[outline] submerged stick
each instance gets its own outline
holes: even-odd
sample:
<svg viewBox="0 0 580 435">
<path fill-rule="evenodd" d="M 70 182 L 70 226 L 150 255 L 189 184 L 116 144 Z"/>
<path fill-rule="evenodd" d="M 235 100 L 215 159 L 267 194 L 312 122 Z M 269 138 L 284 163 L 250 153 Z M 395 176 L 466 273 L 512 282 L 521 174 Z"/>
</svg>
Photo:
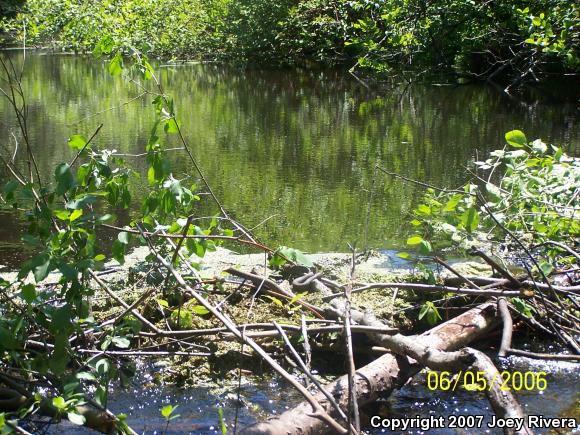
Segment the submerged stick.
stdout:
<svg viewBox="0 0 580 435">
<path fill-rule="evenodd" d="M 352 293 L 356 293 L 372 289 L 396 289 L 429 292 L 439 292 L 454 293 L 477 296 L 485 296 L 489 297 L 493 296 L 530 297 L 530 293 L 524 290 L 493 290 L 460 288 L 441 285 L 436 285 L 398 282 L 388 282 L 386 283 L 374 283 L 365 285 L 352 290 Z M 322 300 L 330 300 L 343 295 L 343 293 L 335 293 L 328 296 L 324 296 Z"/>
</svg>

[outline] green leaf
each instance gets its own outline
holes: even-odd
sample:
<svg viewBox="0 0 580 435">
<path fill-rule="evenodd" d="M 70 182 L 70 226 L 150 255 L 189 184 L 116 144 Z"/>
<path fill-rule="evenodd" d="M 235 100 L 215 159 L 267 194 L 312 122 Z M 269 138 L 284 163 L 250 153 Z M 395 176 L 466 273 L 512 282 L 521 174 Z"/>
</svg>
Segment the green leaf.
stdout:
<svg viewBox="0 0 580 435">
<path fill-rule="evenodd" d="M 291 305 L 302 299 L 307 293 L 297 293 L 288 303 L 288 305 Z"/>
<path fill-rule="evenodd" d="M 33 272 L 35 279 L 37 283 L 43 281 L 48 275 L 50 271 L 51 262 L 50 261 L 50 257 L 47 255 L 41 257 L 39 264 L 34 267 Z"/>
<path fill-rule="evenodd" d="M 424 216 L 430 216 L 432 212 L 431 207 L 425 204 L 419 204 L 415 210 L 415 212 L 417 215 Z"/>
<path fill-rule="evenodd" d="M 94 393 L 95 401 L 101 406 L 105 408 L 107 404 L 108 394 L 107 390 L 102 387 L 103 386 L 98 386 Z"/>
<path fill-rule="evenodd" d="M 179 132 L 179 128 L 177 122 L 174 118 L 170 118 L 165 121 L 164 130 L 166 133 L 170 134 L 174 134 Z"/>
<path fill-rule="evenodd" d="M 533 314 L 534 308 L 529 305 L 523 300 L 523 299 L 515 297 L 517 298 L 512 298 L 511 301 L 518 312 L 519 312 L 526 317 L 531 318 Z"/>
<path fill-rule="evenodd" d="M 153 76 L 154 71 L 152 67 L 148 61 L 147 60 L 143 60 L 141 65 L 142 67 L 143 79 L 146 80 L 150 80 Z"/>
<path fill-rule="evenodd" d="M 283 307 L 284 305 L 278 298 L 271 296 L 266 295 L 265 297 L 269 299 L 276 305 L 280 307 Z"/>
<path fill-rule="evenodd" d="M 76 220 L 83 215 L 83 210 L 81 209 L 76 209 L 70 214 L 69 221 L 72 222 Z"/>
<path fill-rule="evenodd" d="M 501 192 L 499 188 L 492 183 L 487 183 L 486 185 L 486 189 L 490 196 L 492 201 L 495 203 L 501 201 Z"/>
<path fill-rule="evenodd" d="M 28 245 L 31 246 L 35 247 L 39 247 L 41 244 L 41 242 L 39 238 L 31 235 L 29 234 L 24 234 L 22 237 L 22 241 Z"/>
<path fill-rule="evenodd" d="M 85 424 L 86 420 L 86 418 L 82 415 L 75 412 L 68 412 L 67 415 L 68 420 L 73 424 L 81 426 Z"/>
<path fill-rule="evenodd" d="M 169 307 L 169 303 L 166 300 L 162 299 L 157 299 L 157 302 L 163 307 L 167 308 Z"/>
<path fill-rule="evenodd" d="M 311 259 L 301 251 L 296 249 L 284 246 L 280 246 L 276 251 L 291 261 L 297 264 L 307 267 L 312 267 L 313 263 Z"/>
<path fill-rule="evenodd" d="M 12 350 L 16 347 L 23 347 L 17 341 L 14 336 L 14 332 L 5 328 L 0 325 L 0 351 L 8 350 Z"/>
<path fill-rule="evenodd" d="M 549 276 L 553 271 L 554 270 L 554 266 L 550 263 L 545 261 L 541 261 L 539 264 L 540 269 L 541 269 L 545 276 Z"/>
<path fill-rule="evenodd" d="M 192 307 L 191 306 L 190 311 L 198 315 L 204 315 L 209 313 L 209 310 L 203 306 L 201 305 L 196 305 Z"/>
<path fill-rule="evenodd" d="M 76 374 L 76 378 L 79 379 L 90 381 L 96 381 L 97 379 L 92 373 L 88 372 L 80 372 Z"/>
<path fill-rule="evenodd" d="M 61 411 L 65 410 L 67 406 L 64 398 L 60 396 L 57 396 L 59 397 L 52 398 L 52 404 L 57 410 Z"/>
<path fill-rule="evenodd" d="M 458 204 L 463 197 L 463 195 L 459 194 L 455 194 L 448 201 L 443 209 L 444 212 L 450 212 L 455 210 Z"/>
<path fill-rule="evenodd" d="M 4 193 L 7 195 L 12 193 L 18 188 L 19 184 L 18 182 L 14 180 L 9 180 L 5 185 L 3 189 Z"/>
<path fill-rule="evenodd" d="M 420 253 L 427 255 L 431 253 L 432 251 L 432 247 L 429 241 L 422 240 L 419 245 Z"/>
<path fill-rule="evenodd" d="M 403 259 L 408 259 L 410 256 L 410 254 L 406 252 L 400 252 L 396 255 L 399 257 Z"/>
<path fill-rule="evenodd" d="M 120 243 L 125 244 L 125 245 L 129 243 L 130 237 L 129 233 L 125 231 L 118 233 L 117 239 Z"/>
<path fill-rule="evenodd" d="M 173 406 L 171 405 L 166 405 L 161 409 L 161 413 L 163 417 L 167 419 L 171 414 L 173 411 Z"/>
<path fill-rule="evenodd" d="M 422 320 L 425 316 L 427 313 L 429 309 L 429 306 L 426 304 L 424 304 L 421 308 L 421 309 L 418 315 L 418 320 Z"/>
<path fill-rule="evenodd" d="M 419 314 L 418 319 L 421 320 L 425 318 L 430 325 L 437 324 L 438 320 L 442 320 L 437 308 L 431 301 L 426 301 L 422 307 Z"/>
<path fill-rule="evenodd" d="M 66 210 L 54 210 L 54 215 L 59 219 L 64 221 L 68 221 L 70 216 L 70 212 Z"/>
<path fill-rule="evenodd" d="M 274 269 L 278 269 L 286 263 L 287 261 L 284 257 L 277 252 L 275 252 L 271 257 L 269 261 L 269 266 Z"/>
<path fill-rule="evenodd" d="M 533 223 L 533 226 L 534 230 L 540 234 L 544 234 L 548 231 L 548 227 L 544 223 L 538 222 L 537 221 Z"/>
<path fill-rule="evenodd" d="M 171 420 L 179 416 L 176 415 L 174 416 L 172 415 L 178 407 L 178 405 L 174 406 L 170 405 L 167 405 L 162 408 L 161 409 L 161 413 L 163 417 L 167 420 Z"/>
<path fill-rule="evenodd" d="M 57 183 L 56 191 L 57 195 L 62 195 L 69 191 L 74 185 L 74 178 L 69 165 L 66 163 L 61 163 L 56 167 L 55 172 L 55 179 Z"/>
<path fill-rule="evenodd" d="M 461 216 L 461 221 L 468 233 L 473 233 L 477 228 L 479 224 L 480 216 L 479 218 L 479 213 L 476 208 L 472 206 L 464 212 Z"/>
<path fill-rule="evenodd" d="M 125 250 L 125 246 L 127 245 L 122 243 L 118 240 L 115 240 L 113 243 L 111 251 L 112 251 L 112 255 L 115 260 L 120 264 L 124 264 Z"/>
<path fill-rule="evenodd" d="M 107 213 L 101 216 L 98 216 L 96 220 L 97 220 L 98 223 L 107 223 L 112 222 L 116 219 L 115 215 Z"/>
<path fill-rule="evenodd" d="M 99 56 L 103 54 L 110 54 L 112 51 L 114 47 L 114 42 L 113 38 L 109 35 L 106 35 L 97 43 L 93 52 L 94 55 L 98 57 Z"/>
<path fill-rule="evenodd" d="M 110 372 L 111 366 L 110 361 L 106 358 L 102 358 L 97 361 L 95 365 L 95 369 L 100 376 L 102 376 Z"/>
<path fill-rule="evenodd" d="M 505 134 L 505 138 L 508 144 L 516 148 L 521 148 L 527 145 L 527 139 L 525 135 L 522 131 L 518 130 L 513 130 Z"/>
<path fill-rule="evenodd" d="M 31 303 L 35 300 L 37 296 L 36 287 L 32 284 L 26 284 L 22 289 L 22 296 L 26 302 L 30 304 Z"/>
<path fill-rule="evenodd" d="M 429 323 L 429 324 L 434 325 L 439 321 L 443 319 L 442 318 L 439 313 L 438 309 L 433 305 L 432 309 L 429 310 L 427 314 L 427 319 Z"/>
<path fill-rule="evenodd" d="M 419 235 L 415 235 L 407 239 L 407 245 L 411 245 L 411 246 L 420 244 L 423 240 L 423 238 Z"/>
<path fill-rule="evenodd" d="M 96 202 L 98 198 L 94 194 L 90 195 L 89 195 L 81 194 L 83 195 L 78 195 L 75 199 L 70 201 L 66 204 L 66 208 L 70 210 L 78 209 L 82 208 L 86 205 L 92 204 Z"/>
<path fill-rule="evenodd" d="M 76 281 L 78 278 L 78 270 L 71 266 L 63 262 L 57 265 L 58 269 L 67 280 L 72 281 Z M 77 266 L 82 265 L 81 263 L 78 263 Z"/>
<path fill-rule="evenodd" d="M 81 135 L 72 135 L 68 140 L 68 144 L 71 149 L 76 150 L 80 150 L 86 145 L 87 141 L 85 137 Z"/>
<path fill-rule="evenodd" d="M 190 238 L 191 239 L 187 239 L 186 244 L 187 249 L 191 253 L 195 253 L 195 255 L 201 258 L 203 258 L 205 254 L 206 250 L 205 243 L 198 240 Z"/>
<path fill-rule="evenodd" d="M 152 165 L 148 168 L 147 177 L 149 184 L 154 184 L 156 180 L 156 174 L 155 169 Z"/>
<path fill-rule="evenodd" d="M 129 348 L 130 344 L 130 340 L 129 339 L 125 337 L 116 336 L 112 338 L 112 342 L 116 347 L 124 349 Z"/>
<path fill-rule="evenodd" d="M 118 51 L 109 64 L 109 71 L 111 75 L 116 76 L 121 74 L 123 69 L 123 61 L 121 53 Z"/>
</svg>

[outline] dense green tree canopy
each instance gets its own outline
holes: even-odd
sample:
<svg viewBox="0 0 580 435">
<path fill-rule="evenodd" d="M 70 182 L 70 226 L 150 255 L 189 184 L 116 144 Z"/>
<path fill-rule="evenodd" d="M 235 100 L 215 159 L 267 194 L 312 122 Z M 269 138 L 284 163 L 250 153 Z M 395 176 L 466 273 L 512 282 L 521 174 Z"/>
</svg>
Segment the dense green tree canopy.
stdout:
<svg viewBox="0 0 580 435">
<path fill-rule="evenodd" d="M 69 50 L 91 51 L 105 33 L 111 34 L 117 43 L 162 57 L 227 59 L 265 63 L 288 64 L 318 62 L 325 64 L 342 64 L 381 73 L 405 70 L 416 72 L 446 71 L 477 78 L 509 79 L 514 85 L 524 80 L 537 80 L 545 73 L 577 71 L 580 64 L 578 55 L 579 31 L 579 7 L 575 0 L 493 0 L 482 1 L 435 0 L 430 2 L 414 0 L 284 0 L 277 2 L 262 0 L 99 0 L 29 0 L 25 11 L 15 18 L 4 20 L 3 27 L 17 38 L 24 38 L 24 27 L 29 42 L 39 44 L 50 43 Z"/>
</svg>

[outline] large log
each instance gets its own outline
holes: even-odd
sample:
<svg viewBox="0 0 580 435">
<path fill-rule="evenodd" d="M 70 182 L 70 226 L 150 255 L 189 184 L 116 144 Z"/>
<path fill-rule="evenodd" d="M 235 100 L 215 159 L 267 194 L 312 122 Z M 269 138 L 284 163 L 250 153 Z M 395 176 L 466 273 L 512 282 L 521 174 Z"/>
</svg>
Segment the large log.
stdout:
<svg viewBox="0 0 580 435">
<path fill-rule="evenodd" d="M 458 349 L 484 336 L 499 325 L 495 304 L 490 303 L 479 306 L 420 335 L 418 339 L 435 349 L 448 351 Z M 421 369 L 420 365 L 411 363 L 406 357 L 398 356 L 391 354 L 386 354 L 356 371 L 356 385 L 357 401 L 360 407 L 373 402 L 379 397 L 387 395 L 404 384 Z M 328 433 L 329 429 L 323 421 L 312 414 L 312 408 L 308 402 L 302 402 L 297 406 L 270 420 L 241 429 L 240 435 L 279 435 L 283 434 L 294 435 L 310 435 Z M 325 387 L 334 397 L 343 409 L 347 409 L 348 395 L 348 376 L 342 376 Z M 322 407 L 332 416 L 338 419 L 339 417 L 331 405 L 322 393 L 318 393 L 315 397 Z"/>
</svg>

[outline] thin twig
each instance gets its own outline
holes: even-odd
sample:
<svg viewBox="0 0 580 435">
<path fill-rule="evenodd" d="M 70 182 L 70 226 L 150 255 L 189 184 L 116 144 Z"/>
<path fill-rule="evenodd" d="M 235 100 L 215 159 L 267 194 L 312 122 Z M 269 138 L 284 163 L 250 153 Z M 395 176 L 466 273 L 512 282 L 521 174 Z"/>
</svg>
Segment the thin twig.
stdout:
<svg viewBox="0 0 580 435">
<path fill-rule="evenodd" d="M 434 261 L 441 265 L 457 276 L 459 278 L 472 287 L 479 290 L 482 290 L 478 285 L 473 282 L 468 278 L 461 274 L 450 265 L 440 258 L 436 256 L 435 258 L 434 256 Z"/>
<path fill-rule="evenodd" d="M 528 358 L 545 360 L 568 361 L 580 361 L 580 355 L 552 354 L 548 354 L 538 353 L 526 351 L 515 349 L 509 348 L 511 349 L 507 349 L 507 354 L 526 357 Z"/>
<path fill-rule="evenodd" d="M 84 151 L 90 144 L 94 138 L 95 138 L 103 126 L 102 122 L 92 135 L 78 152 L 69 164 L 71 168 L 76 162 L 80 156 Z"/>
</svg>

